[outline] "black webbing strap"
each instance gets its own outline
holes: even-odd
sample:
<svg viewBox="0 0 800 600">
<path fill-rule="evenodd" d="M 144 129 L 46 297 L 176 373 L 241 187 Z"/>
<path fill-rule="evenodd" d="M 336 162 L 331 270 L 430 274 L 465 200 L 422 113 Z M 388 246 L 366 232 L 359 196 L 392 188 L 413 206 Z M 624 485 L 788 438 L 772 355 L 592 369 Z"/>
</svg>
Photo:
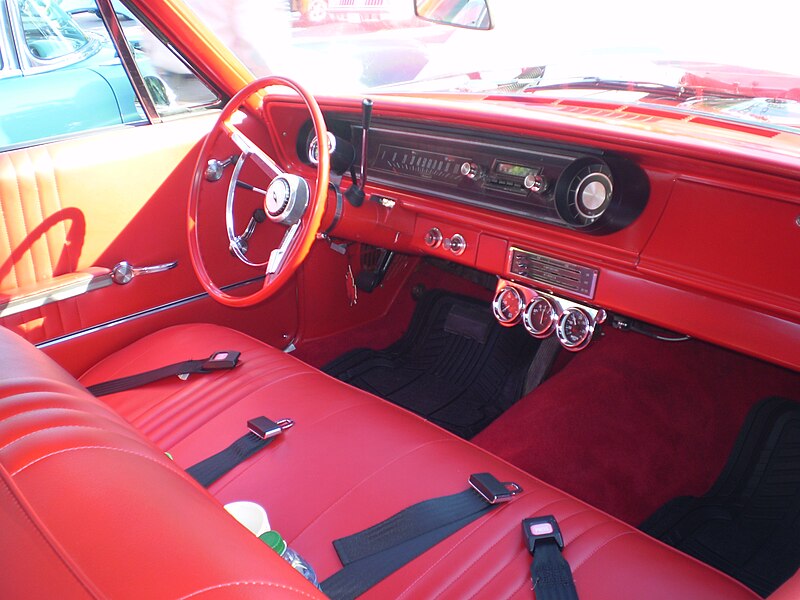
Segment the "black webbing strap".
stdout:
<svg viewBox="0 0 800 600">
<path fill-rule="evenodd" d="M 549 516 L 526 519 L 522 521 L 523 534 L 526 540 L 528 548 L 533 557 L 532 565 L 530 570 L 533 587 L 537 600 L 579 600 L 570 567 L 562 555 L 563 539 L 555 517 Z"/>
<path fill-rule="evenodd" d="M 515 484 L 502 484 L 487 472 L 471 476 L 470 481 L 471 488 L 456 494 L 435 498 L 418 503 L 365 530 L 333 542 L 344 568 L 322 582 L 321 589 L 333 600 L 349 600 L 355 598 L 438 543 L 523 490 Z"/>
<path fill-rule="evenodd" d="M 148 384 L 158 380 L 177 375 L 186 375 L 194 373 L 209 373 L 219 370 L 232 369 L 237 365 L 240 354 L 238 351 L 217 351 L 207 358 L 196 360 L 189 360 L 169 365 L 148 371 L 96 384 L 88 387 L 89 392 L 98 397 L 123 391 Z"/>
<path fill-rule="evenodd" d="M 271 443 L 273 439 L 283 431 L 293 426 L 294 422 L 289 419 L 283 419 L 276 422 L 262 416 L 248 421 L 249 433 L 234 441 L 231 445 L 217 453 L 186 469 L 186 472 L 204 487 L 208 487 L 218 479 L 251 456 Z"/>
</svg>

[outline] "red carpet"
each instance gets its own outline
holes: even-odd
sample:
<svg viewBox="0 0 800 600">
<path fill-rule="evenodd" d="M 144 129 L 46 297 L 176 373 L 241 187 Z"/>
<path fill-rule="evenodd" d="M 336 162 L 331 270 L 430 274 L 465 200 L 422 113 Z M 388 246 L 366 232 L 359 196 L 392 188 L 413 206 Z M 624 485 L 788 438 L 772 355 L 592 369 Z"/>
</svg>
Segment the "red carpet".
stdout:
<svg viewBox="0 0 800 600">
<path fill-rule="evenodd" d="M 662 342 L 634 333 L 608 329 L 604 337 L 573 357 L 567 365 L 475 437 L 472 441 L 536 476 L 636 526 L 669 499 L 681 494 L 702 495 L 720 473 L 749 407 L 768 395 L 780 395 L 800 401 L 800 374 L 695 341 L 676 343 Z"/>
</svg>

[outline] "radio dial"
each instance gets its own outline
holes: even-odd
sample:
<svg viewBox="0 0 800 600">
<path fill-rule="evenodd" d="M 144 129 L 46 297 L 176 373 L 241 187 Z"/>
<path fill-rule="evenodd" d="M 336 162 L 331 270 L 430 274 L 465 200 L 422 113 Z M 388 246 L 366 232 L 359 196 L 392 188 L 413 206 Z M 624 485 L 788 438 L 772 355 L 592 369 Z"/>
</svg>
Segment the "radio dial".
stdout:
<svg viewBox="0 0 800 600">
<path fill-rule="evenodd" d="M 542 176 L 538 174 L 530 174 L 525 177 L 523 184 L 526 189 L 527 189 L 537 193 L 541 193 L 545 192 L 548 186 L 547 180 Z"/>
<path fill-rule="evenodd" d="M 461 174 L 469 179 L 474 180 L 481 176 L 481 169 L 478 165 L 473 162 L 466 161 L 462 164 L 460 170 Z"/>
</svg>

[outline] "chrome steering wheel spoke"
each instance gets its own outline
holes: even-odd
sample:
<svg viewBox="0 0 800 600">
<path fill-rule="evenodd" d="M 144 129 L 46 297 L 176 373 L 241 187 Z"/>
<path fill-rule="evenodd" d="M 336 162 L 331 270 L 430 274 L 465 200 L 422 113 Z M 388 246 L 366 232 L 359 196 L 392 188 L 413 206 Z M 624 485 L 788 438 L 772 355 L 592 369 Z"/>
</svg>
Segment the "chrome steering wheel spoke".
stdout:
<svg viewBox="0 0 800 600">
<path fill-rule="evenodd" d="M 231 140 L 242 152 L 242 156 L 247 155 L 251 157 L 256 165 L 271 179 L 276 177 L 285 173 L 277 163 L 262 150 L 245 134 L 228 120 L 223 123 L 223 127 L 228 136 Z"/>
<path fill-rule="evenodd" d="M 278 248 L 272 250 L 267 265 L 266 274 L 268 277 L 278 272 L 282 265 L 287 252 L 291 246 L 300 228 L 299 222 L 290 226 L 286 232 Z"/>
</svg>

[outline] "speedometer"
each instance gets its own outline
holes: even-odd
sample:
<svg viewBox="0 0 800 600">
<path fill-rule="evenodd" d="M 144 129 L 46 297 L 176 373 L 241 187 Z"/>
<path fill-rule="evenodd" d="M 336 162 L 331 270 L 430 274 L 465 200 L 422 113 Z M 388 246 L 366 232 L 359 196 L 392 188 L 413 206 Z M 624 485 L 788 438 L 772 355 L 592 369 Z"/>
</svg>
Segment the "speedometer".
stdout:
<svg viewBox="0 0 800 600">
<path fill-rule="evenodd" d="M 498 321 L 503 325 L 510 326 L 516 324 L 520 319 L 524 306 L 524 299 L 518 290 L 513 287 L 507 286 L 499 290 L 494 299 L 492 306 L 494 314 Z"/>
<path fill-rule="evenodd" d="M 559 319 L 556 329 L 556 334 L 563 347 L 571 351 L 577 351 L 582 349 L 587 346 L 591 339 L 594 329 L 594 323 L 592 319 L 583 309 L 576 307 L 571 307 L 566 309 Z"/>
</svg>

